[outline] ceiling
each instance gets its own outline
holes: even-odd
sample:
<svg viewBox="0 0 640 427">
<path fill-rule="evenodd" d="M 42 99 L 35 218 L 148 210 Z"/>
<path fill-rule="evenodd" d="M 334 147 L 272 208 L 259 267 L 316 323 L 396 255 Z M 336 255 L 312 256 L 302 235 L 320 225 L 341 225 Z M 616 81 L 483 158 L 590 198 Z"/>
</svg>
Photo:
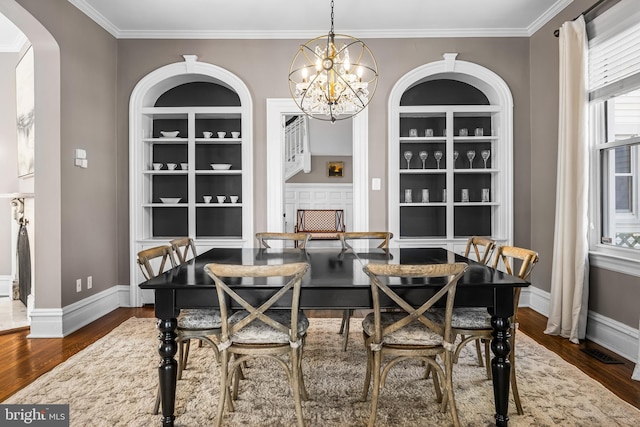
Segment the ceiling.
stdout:
<svg viewBox="0 0 640 427">
<path fill-rule="evenodd" d="M 330 0 L 67 0 L 117 38 L 175 38 L 244 39 L 269 38 L 308 39 L 327 33 L 330 26 Z M 574 0 L 335 0 L 334 32 L 362 38 L 459 37 L 528 37 Z M 15 42 L 18 30 L 0 14 L 0 48 Z"/>
</svg>

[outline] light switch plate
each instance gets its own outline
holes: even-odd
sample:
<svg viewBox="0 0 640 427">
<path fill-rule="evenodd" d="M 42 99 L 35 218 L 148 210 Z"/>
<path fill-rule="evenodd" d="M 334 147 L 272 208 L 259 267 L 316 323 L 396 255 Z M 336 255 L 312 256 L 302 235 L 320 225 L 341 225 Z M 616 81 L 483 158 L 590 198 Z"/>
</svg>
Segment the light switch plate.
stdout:
<svg viewBox="0 0 640 427">
<path fill-rule="evenodd" d="M 381 188 L 381 179 L 379 178 L 372 178 L 372 190 L 380 190 Z"/>
</svg>

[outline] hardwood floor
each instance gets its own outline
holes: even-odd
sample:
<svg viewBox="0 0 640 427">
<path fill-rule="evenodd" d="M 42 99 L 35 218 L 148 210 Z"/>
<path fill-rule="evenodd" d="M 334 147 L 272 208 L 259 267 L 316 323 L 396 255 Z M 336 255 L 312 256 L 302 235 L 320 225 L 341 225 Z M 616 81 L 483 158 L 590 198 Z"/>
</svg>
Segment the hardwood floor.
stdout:
<svg viewBox="0 0 640 427">
<path fill-rule="evenodd" d="M 28 329 L 0 335 L 0 345 L 3 363 L 0 364 L 0 403 L 4 400 L 46 372 L 99 339 L 125 320 L 131 317 L 153 317 L 153 308 L 120 308 L 65 338 L 57 339 L 27 339 Z M 557 337 L 544 335 L 547 318 L 530 309 L 524 308 L 519 310 L 520 329 L 535 340 L 604 385 L 621 398 L 640 409 L 640 382 L 632 381 L 631 376 L 634 368 L 634 364 L 593 343 L 587 341 L 579 345 L 571 344 L 568 340 Z M 623 364 L 605 364 L 581 351 L 583 347 L 594 348 L 623 361 Z M 309 312 L 310 317 L 341 317 L 343 311 L 329 312 Z"/>
</svg>

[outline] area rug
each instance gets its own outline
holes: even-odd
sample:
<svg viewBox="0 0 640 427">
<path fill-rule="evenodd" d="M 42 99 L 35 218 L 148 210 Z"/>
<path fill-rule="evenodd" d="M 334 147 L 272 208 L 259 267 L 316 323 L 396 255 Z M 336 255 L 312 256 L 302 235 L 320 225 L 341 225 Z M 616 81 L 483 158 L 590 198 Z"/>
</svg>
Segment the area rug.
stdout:
<svg viewBox="0 0 640 427">
<path fill-rule="evenodd" d="M 157 385 L 158 344 L 154 320 L 131 318 L 103 338 L 36 380 L 2 403 L 39 404 L 70 404 L 70 426 L 160 426 L 160 417 L 152 414 Z M 519 386 L 525 414 L 519 417 L 510 401 L 510 426 L 638 426 L 640 411 L 618 398 L 605 388 L 525 335 L 520 333 L 517 349 Z M 339 319 L 314 319 L 311 324 L 305 349 L 303 369 L 310 400 L 302 404 L 307 426 L 366 426 L 369 414 L 369 402 L 360 402 L 366 358 L 362 342 L 360 319 L 352 319 L 348 352 L 341 351 L 342 337 L 338 335 Z M 223 426 L 292 426 L 296 424 L 293 401 L 283 372 L 270 362 L 252 361 L 245 370 L 246 379 L 242 381 L 234 413 L 225 415 Z M 450 426 L 450 414 L 439 412 L 431 379 L 422 379 L 424 367 L 408 362 L 393 369 L 381 394 L 377 420 L 377 426 Z M 176 426 L 204 426 L 214 424 L 218 394 L 217 365 L 209 348 L 192 346 L 188 368 L 177 385 L 176 408 Z M 485 369 L 478 367 L 472 347 L 468 345 L 454 369 L 455 394 L 461 423 L 466 426 L 495 426 L 492 385 L 485 377 Z"/>
</svg>

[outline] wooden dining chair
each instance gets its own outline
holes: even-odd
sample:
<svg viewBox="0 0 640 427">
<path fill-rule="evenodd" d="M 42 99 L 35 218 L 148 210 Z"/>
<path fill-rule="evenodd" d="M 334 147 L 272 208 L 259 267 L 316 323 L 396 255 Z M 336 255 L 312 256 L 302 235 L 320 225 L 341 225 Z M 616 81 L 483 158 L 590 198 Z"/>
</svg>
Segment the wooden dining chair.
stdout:
<svg viewBox="0 0 640 427">
<path fill-rule="evenodd" d="M 154 247 L 138 252 L 137 257 L 137 263 L 140 268 L 145 279 L 148 280 L 162 273 L 170 268 L 174 268 L 176 263 L 171 246 L 163 245 Z"/>
<path fill-rule="evenodd" d="M 487 237 L 473 236 L 468 239 L 465 250 L 464 256 L 471 259 L 472 255 L 474 255 L 477 262 L 485 265 L 491 260 L 491 256 L 495 248 L 496 242 L 492 239 Z M 479 366 L 486 366 L 487 368 L 488 375 L 490 375 L 490 362 L 489 364 L 490 355 L 489 348 L 490 340 L 484 339 L 469 339 L 468 341 L 466 336 L 462 335 L 461 338 L 465 344 L 471 341 L 475 341 L 476 352 Z M 457 363 L 458 357 L 463 345 L 458 348 L 454 357 L 454 363 Z M 483 343 L 485 348 L 486 364 L 483 360 L 481 347 L 481 343 Z"/>
<path fill-rule="evenodd" d="M 353 249 L 349 243 L 352 240 L 368 240 L 376 242 L 381 241 L 376 248 L 388 249 L 390 239 L 393 238 L 393 233 L 389 232 L 370 231 L 368 232 L 343 232 L 338 235 L 343 250 Z M 353 309 L 344 309 L 339 334 L 343 334 L 343 344 L 342 348 L 345 352 L 348 346 L 348 342 L 350 319 L 353 314 Z"/>
<path fill-rule="evenodd" d="M 274 232 L 258 232 L 255 236 L 258 241 L 260 247 L 271 248 L 271 246 L 267 242 L 273 240 L 286 241 L 292 241 L 295 247 L 302 249 L 304 249 L 311 237 L 311 233 L 301 232 L 292 233 Z"/>
<path fill-rule="evenodd" d="M 191 339 L 198 339 L 200 348 L 206 340 L 199 338 L 206 334 L 211 335 L 217 335 L 219 327 L 219 313 L 217 310 L 195 309 L 185 309 L 181 311 L 179 330 L 182 332 L 182 340 L 179 349 L 179 368 L 178 379 L 180 379 L 182 374 L 182 370 L 187 368 Z M 189 237 L 175 238 L 169 242 L 173 251 L 177 258 L 179 264 L 183 264 L 190 259 L 197 256 L 197 250 L 193 239 Z M 197 322 L 204 320 L 204 324 L 195 325 L 192 319 L 202 319 Z M 206 320 L 209 316 L 213 316 L 214 322 L 207 322 Z M 215 333 L 208 334 L 210 329 L 216 329 Z"/>
<path fill-rule="evenodd" d="M 374 427 L 380 391 L 390 370 L 394 365 L 407 359 L 416 359 L 426 364 L 434 374 L 433 378 L 437 399 L 441 404 L 441 412 L 448 406 L 454 426 L 460 426 L 455 402 L 452 377 L 452 360 L 455 336 L 451 326 L 454 300 L 458 281 L 468 267 L 466 263 L 419 265 L 370 263 L 364 267 L 364 271 L 370 278 L 373 307 L 373 312 L 366 316 L 363 322 L 363 333 L 367 355 L 367 366 L 362 400 L 366 400 L 372 378 L 373 380 L 370 416 L 368 426 Z M 401 282 L 408 279 L 414 284 L 419 280 L 430 281 L 434 278 L 442 278 L 443 286 L 433 295 L 416 308 L 389 287 L 388 283 L 397 280 Z M 428 309 L 443 299 L 446 307 L 444 319 L 436 319 L 428 317 Z M 399 310 L 385 313 L 380 306 L 381 294 L 395 302 Z M 443 360 L 444 370 L 437 361 L 437 355 Z M 446 392 L 445 398 L 439 386 L 444 385 Z"/>
<path fill-rule="evenodd" d="M 454 362 L 458 359 L 462 347 L 472 341 L 484 340 L 487 344 L 493 339 L 492 333 L 491 318 L 485 307 L 473 308 L 460 307 L 454 309 L 452 324 L 455 334 L 465 337 L 457 346 L 454 356 Z M 525 281 L 529 278 L 533 269 L 539 260 L 538 253 L 532 250 L 511 246 L 499 246 L 496 251 L 492 266 L 494 269 L 503 268 L 506 273 L 513 275 L 515 270 L 510 259 L 519 260 L 520 264 L 517 276 Z M 510 336 L 510 343 L 511 351 L 509 355 L 511 366 L 510 382 L 518 415 L 524 414 L 517 385 L 515 362 L 515 342 L 518 321 L 517 313 L 521 291 L 521 287 L 514 287 L 514 299 L 513 315 L 510 320 L 511 325 Z M 489 346 L 485 344 L 485 362 L 487 370 L 487 378 L 492 379 Z"/>
<path fill-rule="evenodd" d="M 216 425 L 221 426 L 225 403 L 230 411 L 234 410 L 233 401 L 238 395 L 238 376 L 241 365 L 249 359 L 262 357 L 277 361 L 285 370 L 293 393 L 298 427 L 304 427 L 301 400 L 307 400 L 307 393 L 303 381 L 301 361 L 304 343 L 309 323 L 307 318 L 299 308 L 299 303 L 302 278 L 309 268 L 309 263 L 300 262 L 287 264 L 267 265 L 255 265 L 207 264 L 204 268 L 215 284 L 221 313 L 220 356 L 220 386 Z M 238 279 L 249 278 L 260 281 L 275 277 L 281 277 L 284 284 L 258 304 L 252 304 L 230 287 L 229 283 Z M 280 300 L 290 298 L 290 310 L 268 310 Z M 229 307 L 231 300 L 245 309 L 231 314 Z"/>
<path fill-rule="evenodd" d="M 188 344 L 191 339 L 197 339 L 208 344 L 214 351 L 217 359 L 218 355 L 217 344 L 209 337 L 220 335 L 220 311 L 213 309 L 182 309 L 177 319 L 176 338 L 179 350 L 177 379 L 182 379 L 182 372 L 186 367 L 188 355 Z M 169 267 L 176 268 L 173 247 L 167 245 L 150 248 L 137 253 L 137 262 L 147 280 L 165 272 Z M 158 414 L 161 401 L 160 391 L 158 388 L 153 413 Z M 154 268 L 155 263 L 159 268 Z"/>
<path fill-rule="evenodd" d="M 473 236 L 468 239 L 464 254 L 465 257 L 469 258 L 471 254 L 471 250 L 473 249 L 473 253 L 475 256 L 476 261 L 482 264 L 487 264 L 491 260 L 491 256 L 495 248 L 496 241 L 487 237 Z"/>
<path fill-rule="evenodd" d="M 197 256 L 197 252 L 194 241 L 191 237 L 183 237 L 182 238 L 172 239 L 169 243 L 177 257 L 180 264 L 184 264 L 187 260 Z"/>
</svg>

